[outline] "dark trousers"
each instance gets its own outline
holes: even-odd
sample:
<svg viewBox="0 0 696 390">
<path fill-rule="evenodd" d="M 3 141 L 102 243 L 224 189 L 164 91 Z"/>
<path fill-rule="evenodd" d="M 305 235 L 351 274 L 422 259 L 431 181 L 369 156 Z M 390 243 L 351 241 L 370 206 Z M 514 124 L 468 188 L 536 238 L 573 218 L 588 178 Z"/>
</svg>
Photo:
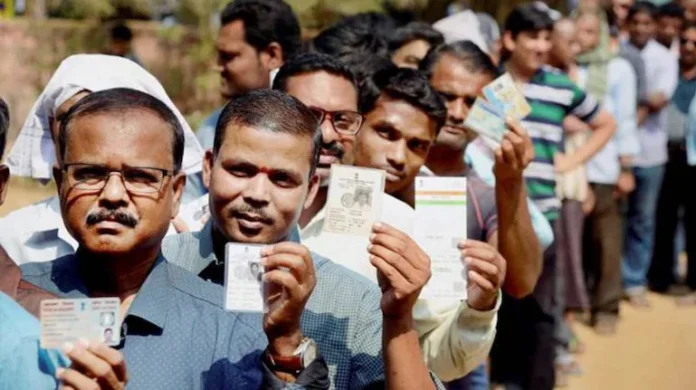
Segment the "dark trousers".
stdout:
<svg viewBox="0 0 696 390">
<path fill-rule="evenodd" d="M 592 314 L 603 313 L 618 314 L 620 300 L 623 295 L 621 261 L 621 257 L 623 245 L 623 226 L 619 200 L 614 197 L 615 185 L 590 184 L 597 200 L 594 209 L 586 218 L 583 239 L 584 243 L 583 258 L 589 292 Z"/>
<path fill-rule="evenodd" d="M 491 361 L 491 382 L 503 384 L 512 389 L 548 390 L 554 389 L 555 379 L 554 361 L 555 357 L 555 341 L 554 337 L 555 325 L 554 313 L 556 302 L 555 292 L 556 288 L 556 252 L 554 243 L 544 253 L 542 272 L 533 294 L 523 299 L 516 299 L 504 294 L 499 316 L 496 338 L 490 355 Z"/>
<path fill-rule="evenodd" d="M 692 290 L 696 290 L 696 167 L 692 167 L 687 164 L 686 151 L 684 145 L 669 143 L 669 160 L 666 166 L 665 174 L 659 198 L 656 219 L 656 234 L 655 245 L 648 279 L 651 287 L 658 291 L 666 291 L 669 286 L 674 283 L 676 278 L 674 268 L 676 259 L 675 246 L 675 237 L 678 221 L 679 208 L 684 207 L 684 225 L 686 237 L 686 248 L 688 260 L 688 270 L 686 283 Z"/>
</svg>

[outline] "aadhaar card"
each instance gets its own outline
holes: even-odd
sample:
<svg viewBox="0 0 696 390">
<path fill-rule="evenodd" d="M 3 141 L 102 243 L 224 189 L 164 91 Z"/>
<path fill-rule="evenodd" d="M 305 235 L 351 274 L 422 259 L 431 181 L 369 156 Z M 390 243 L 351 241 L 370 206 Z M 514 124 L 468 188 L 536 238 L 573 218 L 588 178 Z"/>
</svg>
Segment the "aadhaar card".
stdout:
<svg viewBox="0 0 696 390">
<path fill-rule="evenodd" d="M 67 342 L 75 344 L 81 339 L 85 339 L 91 342 L 102 342 L 110 346 L 116 346 L 120 344 L 121 331 L 120 298 L 95 298 L 93 299 L 51 299 L 43 300 L 40 305 L 41 338 L 40 347 L 47 349 L 61 348 Z"/>
<path fill-rule="evenodd" d="M 416 221 L 414 231 L 414 239 L 423 250 L 431 257 L 431 278 L 422 291 L 420 296 L 427 299 L 444 299 L 461 300 L 467 298 L 467 285 L 466 268 L 462 260 L 457 244 L 467 236 L 467 180 L 463 177 L 418 177 L 415 181 L 415 197 Z"/>
<path fill-rule="evenodd" d="M 503 136 L 507 128 L 503 118 L 495 107 L 483 99 L 478 98 L 470 109 L 464 124 L 464 126 L 475 132 L 480 136 L 493 143 L 498 146 L 502 141 Z"/>
<path fill-rule="evenodd" d="M 531 107 L 524 96 L 515 83 L 509 73 L 505 73 L 483 88 L 483 92 L 488 101 L 502 111 L 505 116 L 511 116 L 519 120 L 524 118 L 531 113 Z"/>
<path fill-rule="evenodd" d="M 264 271 L 264 267 L 261 263 L 261 250 L 265 245 L 240 244 L 236 243 L 228 243 L 225 248 L 225 309 L 229 311 L 266 313 L 267 309 L 264 296 L 264 284 L 262 279 Z"/>
<path fill-rule="evenodd" d="M 332 165 L 330 179 L 323 232 L 330 233 L 369 236 L 372 229 L 372 225 L 380 219 L 381 213 L 383 193 L 385 184 L 385 171 L 376 169 L 337 165 Z"/>
</svg>

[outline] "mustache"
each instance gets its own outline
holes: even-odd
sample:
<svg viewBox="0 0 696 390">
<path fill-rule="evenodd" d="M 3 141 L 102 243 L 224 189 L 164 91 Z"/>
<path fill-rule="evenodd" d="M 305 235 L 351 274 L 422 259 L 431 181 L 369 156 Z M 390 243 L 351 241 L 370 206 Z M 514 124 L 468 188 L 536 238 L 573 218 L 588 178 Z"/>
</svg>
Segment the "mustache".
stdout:
<svg viewBox="0 0 696 390">
<path fill-rule="evenodd" d="M 138 218 L 129 212 L 121 210 L 107 210 L 102 209 L 91 212 L 86 218 L 86 223 L 89 227 L 97 224 L 101 222 L 109 220 L 117 222 L 128 227 L 132 228 L 136 227 L 139 222 Z"/>
<path fill-rule="evenodd" d="M 266 211 L 262 208 L 258 208 L 245 203 L 239 206 L 233 207 L 230 211 L 230 217 L 237 217 L 241 214 L 252 214 L 262 222 L 268 224 L 272 224 L 273 220 Z"/>
<path fill-rule="evenodd" d="M 345 149 L 344 149 L 343 145 L 336 141 L 329 143 L 324 143 L 322 140 L 322 150 L 327 154 L 335 156 L 336 158 L 340 160 L 344 157 L 345 153 Z"/>
</svg>

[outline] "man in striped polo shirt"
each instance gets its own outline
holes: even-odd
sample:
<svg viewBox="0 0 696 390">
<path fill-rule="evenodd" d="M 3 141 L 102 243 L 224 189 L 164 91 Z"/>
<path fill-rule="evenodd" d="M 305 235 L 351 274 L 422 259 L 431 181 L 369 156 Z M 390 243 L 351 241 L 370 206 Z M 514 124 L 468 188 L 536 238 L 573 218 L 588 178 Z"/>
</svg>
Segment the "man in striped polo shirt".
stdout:
<svg viewBox="0 0 696 390">
<path fill-rule="evenodd" d="M 556 195 L 556 175 L 573 169 L 583 164 L 602 148 L 613 135 L 617 126 L 610 114 L 600 109 L 596 101 L 585 93 L 560 71 L 545 66 L 551 46 L 550 35 L 553 21 L 545 10 L 531 4 L 519 6 L 511 12 L 506 21 L 503 37 L 503 67 L 515 80 L 532 107 L 532 112 L 522 122 L 522 126 L 528 130 L 534 146 L 535 158 L 524 173 L 530 197 L 553 225 L 559 214 L 560 202 Z M 556 256 L 554 244 L 544 254 L 542 273 L 532 296 L 521 300 L 507 299 L 500 312 L 500 325 L 492 354 L 491 381 L 512 388 L 553 389 L 555 380 L 554 363 L 555 354 L 554 331 L 555 324 Z M 591 128 L 592 134 L 586 144 L 571 155 L 563 155 L 564 130 L 563 125 L 565 118 L 572 115 L 580 119 Z"/>
</svg>

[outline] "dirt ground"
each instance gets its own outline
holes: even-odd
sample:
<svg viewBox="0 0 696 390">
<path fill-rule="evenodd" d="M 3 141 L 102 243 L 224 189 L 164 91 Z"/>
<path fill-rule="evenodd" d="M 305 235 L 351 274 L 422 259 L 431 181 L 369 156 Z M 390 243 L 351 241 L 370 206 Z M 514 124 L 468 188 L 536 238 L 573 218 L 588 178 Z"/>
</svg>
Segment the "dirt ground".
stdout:
<svg viewBox="0 0 696 390">
<path fill-rule="evenodd" d="M 628 390 L 654 390 L 696 389 L 696 308 L 677 308 L 672 298 L 654 295 L 650 297 L 654 305 L 652 311 L 637 311 L 627 305 L 623 306 L 617 335 L 610 337 L 600 337 L 590 329 L 582 325 L 576 325 L 576 329 L 581 339 L 587 346 L 587 351 L 579 358 L 585 375 L 571 378 L 567 390 L 601 390 L 605 389 Z M 53 186 L 45 187 L 22 180 L 12 180 L 5 205 L 0 210 L 0 217 L 15 209 L 45 198 L 53 194 L 55 190 Z"/>
</svg>

